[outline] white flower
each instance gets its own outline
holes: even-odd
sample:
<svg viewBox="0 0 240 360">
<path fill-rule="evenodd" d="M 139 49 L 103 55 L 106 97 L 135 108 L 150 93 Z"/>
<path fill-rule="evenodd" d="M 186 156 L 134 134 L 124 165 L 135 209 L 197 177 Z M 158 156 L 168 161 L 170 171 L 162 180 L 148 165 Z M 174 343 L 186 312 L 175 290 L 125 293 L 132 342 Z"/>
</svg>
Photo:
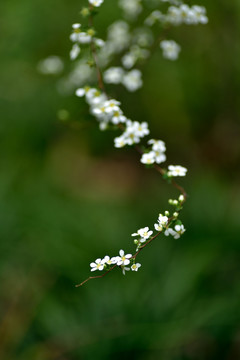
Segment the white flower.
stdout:
<svg viewBox="0 0 240 360">
<path fill-rule="evenodd" d="M 88 0 L 89 2 L 89 4 L 94 5 L 92 6 L 99 7 L 103 2 L 103 0 Z"/>
<path fill-rule="evenodd" d="M 125 275 L 125 271 L 130 271 L 130 268 L 129 267 L 121 266 L 123 274 L 124 275 Z"/>
<path fill-rule="evenodd" d="M 46 75 L 56 75 L 61 73 L 64 67 L 63 61 L 57 56 L 50 56 L 44 59 L 39 62 L 37 67 L 39 72 Z"/>
<path fill-rule="evenodd" d="M 75 30 L 80 29 L 81 25 L 80 23 L 76 23 L 72 25 L 72 28 Z"/>
<path fill-rule="evenodd" d="M 81 50 L 79 46 L 76 44 L 75 43 L 72 47 L 71 51 L 70 52 L 70 58 L 71 60 L 75 60 L 78 56 Z"/>
<path fill-rule="evenodd" d="M 149 227 L 145 227 L 140 229 L 136 232 L 138 233 L 133 233 L 132 236 L 139 236 L 141 237 L 140 242 L 144 242 L 152 235 L 153 231 L 149 230 Z"/>
<path fill-rule="evenodd" d="M 126 138 L 123 136 L 121 136 L 114 139 L 114 144 L 116 148 L 120 148 L 124 147 L 127 143 L 126 142 Z"/>
<path fill-rule="evenodd" d="M 175 225 L 174 230 L 172 228 L 168 228 L 165 232 L 165 236 L 167 236 L 171 235 L 176 239 L 180 238 L 180 236 L 187 230 L 184 227 L 184 225 Z"/>
<path fill-rule="evenodd" d="M 122 82 L 122 79 L 124 74 L 124 70 L 120 67 L 112 67 L 110 68 L 104 72 L 104 81 L 107 83 L 114 84 L 118 84 Z"/>
<path fill-rule="evenodd" d="M 117 264 L 118 266 L 123 265 L 124 265 L 124 266 L 129 264 L 130 262 L 130 260 L 129 260 L 132 256 L 132 254 L 126 254 L 126 256 L 123 250 L 120 250 L 119 253 L 120 256 L 117 257 Z"/>
<path fill-rule="evenodd" d="M 155 151 L 165 152 L 166 151 L 166 147 L 164 142 L 160 140 L 159 140 L 152 139 L 148 141 L 148 144 L 152 144 L 152 150 Z"/>
<path fill-rule="evenodd" d="M 99 38 L 94 38 L 95 44 L 100 48 L 101 48 L 105 45 L 105 41 Z"/>
<path fill-rule="evenodd" d="M 104 268 L 104 261 L 99 258 L 95 260 L 95 262 L 90 263 L 91 271 L 95 271 L 97 270 L 102 271 Z"/>
<path fill-rule="evenodd" d="M 120 110 L 119 106 L 120 104 L 120 102 L 114 99 L 109 99 L 111 100 L 108 100 L 103 104 L 106 110 L 105 111 L 106 113 L 110 113 L 114 114 L 113 113 Z"/>
<path fill-rule="evenodd" d="M 141 163 L 149 165 L 147 164 L 153 164 L 155 161 L 155 152 L 153 151 L 148 152 L 150 153 L 144 153 L 142 156 L 140 162 L 141 160 Z"/>
<path fill-rule="evenodd" d="M 125 87 L 131 92 L 133 92 L 139 89 L 142 85 L 143 84 L 142 79 L 142 74 L 140 70 L 134 69 L 124 75 L 123 78 L 122 82 Z"/>
<path fill-rule="evenodd" d="M 141 264 L 139 263 L 135 263 L 137 264 L 133 264 L 131 267 L 131 270 L 134 271 L 138 271 L 138 270 L 141 266 Z"/>
<path fill-rule="evenodd" d="M 170 165 L 169 167 L 168 165 L 168 176 L 174 176 L 172 177 L 181 176 L 185 176 L 187 172 L 187 169 L 186 168 L 179 165 L 175 165 L 177 166 Z"/>
<path fill-rule="evenodd" d="M 164 40 L 160 42 L 160 47 L 162 48 L 163 52 L 163 57 L 170 60 L 176 60 L 178 57 L 179 53 L 181 49 L 181 48 L 175 41 L 171 40 Z"/>
<path fill-rule="evenodd" d="M 106 255 L 103 260 L 104 263 L 108 265 L 111 265 L 116 264 L 117 260 L 117 257 L 113 257 L 111 258 L 107 255 Z"/>
<path fill-rule="evenodd" d="M 75 93 L 77 95 L 75 96 L 82 97 L 83 97 L 89 89 L 90 88 L 85 89 L 87 88 L 78 88 Z"/>
<path fill-rule="evenodd" d="M 90 88 L 86 93 L 86 101 L 92 106 L 99 106 L 105 102 L 107 98 L 105 94 L 101 93 L 102 92 L 94 88 Z"/>
<path fill-rule="evenodd" d="M 113 124 L 125 123 L 124 122 L 126 121 L 126 117 L 123 114 L 122 110 L 120 109 L 115 111 L 114 111 L 112 115 L 112 119 L 111 120 Z"/>
<path fill-rule="evenodd" d="M 137 59 L 136 58 L 134 54 L 129 52 L 130 53 L 125 54 L 122 58 L 122 63 L 125 68 L 128 69 L 132 68 L 135 64 Z"/>
<path fill-rule="evenodd" d="M 161 215 L 163 214 L 159 214 L 158 221 L 158 223 L 154 224 L 155 230 L 158 231 L 162 231 L 163 227 L 165 227 L 168 223 L 168 217 L 166 216 Z"/>
</svg>

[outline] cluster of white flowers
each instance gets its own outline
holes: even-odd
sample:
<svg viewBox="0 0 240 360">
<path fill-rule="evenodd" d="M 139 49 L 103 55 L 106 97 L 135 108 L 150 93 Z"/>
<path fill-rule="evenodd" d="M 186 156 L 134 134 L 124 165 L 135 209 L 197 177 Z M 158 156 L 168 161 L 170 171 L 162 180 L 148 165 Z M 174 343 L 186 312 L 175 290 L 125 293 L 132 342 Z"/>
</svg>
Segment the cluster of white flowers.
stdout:
<svg viewBox="0 0 240 360">
<path fill-rule="evenodd" d="M 133 92 L 139 89 L 142 85 L 142 74 L 139 70 L 135 69 L 128 72 L 126 72 L 123 68 L 119 67 L 111 67 L 104 72 L 104 79 L 105 83 L 112 84 L 122 84 L 131 92 Z"/>
<path fill-rule="evenodd" d="M 191 7 L 185 4 L 183 4 L 178 7 L 174 6 L 170 6 L 168 9 L 168 12 L 166 16 L 165 21 L 173 25 L 180 25 L 184 23 L 185 24 L 189 25 L 206 24 L 208 23 L 208 19 L 206 15 L 206 11 L 205 7 L 195 5 Z"/>
<path fill-rule="evenodd" d="M 160 46 L 163 51 L 163 57 L 169 60 L 177 60 L 178 58 L 179 53 L 181 49 L 181 48 L 175 41 L 171 40 L 164 40 L 160 42 Z"/>
<path fill-rule="evenodd" d="M 91 28 L 86 31 L 81 31 L 81 25 L 80 23 L 76 23 L 72 25 L 72 32 L 70 36 L 70 40 L 74 43 L 70 52 L 70 56 L 71 60 L 75 60 L 77 58 L 81 51 L 80 45 L 78 44 L 89 44 L 92 42 L 94 42 L 96 46 L 100 48 L 104 46 L 104 41 L 101 39 L 94 37 L 95 33 L 95 31 Z"/>
<path fill-rule="evenodd" d="M 183 24 L 191 25 L 204 24 L 208 24 L 208 18 L 206 15 L 206 11 L 205 7 L 201 6 L 195 5 L 191 7 L 185 4 L 175 4 L 179 6 L 170 6 L 166 14 L 163 14 L 160 10 L 155 10 L 145 19 L 145 24 L 149 26 L 153 26 L 157 22 L 164 24 L 169 24 L 177 26 Z"/>
<path fill-rule="evenodd" d="M 127 120 L 126 124 L 126 128 L 122 135 L 114 139 L 115 145 L 115 147 L 120 148 L 125 146 L 126 145 L 131 145 L 139 143 L 141 139 L 142 138 L 149 134 L 148 123 L 144 122 L 140 123 L 136 121 Z"/>
<path fill-rule="evenodd" d="M 131 269 L 133 271 L 139 271 L 137 270 L 141 267 L 141 263 L 135 263 L 135 258 L 133 258 L 132 254 L 125 254 L 124 250 L 120 250 L 119 252 L 119 256 L 112 257 L 110 258 L 107 254 L 103 259 L 99 258 L 94 261 L 96 262 L 91 262 L 90 264 L 91 270 L 92 272 L 97 270 L 101 271 L 110 267 L 114 265 L 119 266 L 120 266 L 122 270 L 124 275 L 125 275 L 125 271 L 129 271 L 130 269 L 130 268 L 126 267 L 127 264 L 128 266 L 132 260 L 133 263 Z"/>
<path fill-rule="evenodd" d="M 166 147 L 164 141 L 152 139 L 148 141 L 149 146 L 150 145 L 152 145 L 151 151 L 144 153 L 141 158 L 141 163 L 149 165 L 155 163 L 159 164 L 165 161 L 166 161 L 166 154 L 165 156 Z"/>
<path fill-rule="evenodd" d="M 106 84 L 123 85 L 128 91 L 133 92 L 141 88 L 143 84 L 141 71 L 135 68 L 138 62 L 147 59 L 150 54 L 151 46 L 155 44 L 153 32 L 150 27 L 157 22 L 164 26 L 185 24 L 189 25 L 204 24 L 208 22 L 205 8 L 201 6 L 189 6 L 178 0 L 160 0 L 152 1 L 156 6 L 155 10 L 145 19 L 145 26 L 135 27 L 122 20 L 118 20 L 108 27 L 106 42 L 96 37 L 96 33 L 93 27 L 93 17 L 104 0 L 88 0 L 89 6 L 81 11 L 82 17 L 88 17 L 88 23 L 91 27 L 83 27 L 78 23 L 73 24 L 70 39 L 73 43 L 70 53 L 70 59 L 75 60 L 81 52 L 81 60 L 77 61 L 74 69 L 66 81 L 75 88 L 77 97 L 84 97 L 90 108 L 90 113 L 98 120 L 101 131 L 109 128 L 120 130 L 121 134 L 114 139 L 114 146 L 119 149 L 125 146 L 138 144 L 150 133 L 147 122 L 131 121 L 123 112 L 120 101 L 107 95 L 105 88 Z M 182 192 L 179 198 L 174 200 L 169 199 L 169 204 L 174 206 L 172 213 L 168 211 L 159 214 L 154 226 L 155 234 L 148 226 L 141 228 L 132 234 L 133 242 L 136 246 L 136 252 L 132 255 L 120 250 L 119 255 L 111 257 L 107 255 L 103 258 L 99 258 L 89 264 L 92 272 L 106 270 L 107 273 L 116 267 L 120 267 L 124 275 L 126 271 L 138 271 L 142 264 L 134 262 L 138 253 L 161 233 L 167 236 L 171 235 L 174 239 L 178 239 L 185 231 L 184 225 L 179 219 L 179 214 L 186 199 L 185 190 L 175 182 L 174 177 L 186 175 L 188 169 L 179 165 L 169 165 L 166 170 L 158 165 L 166 161 L 166 146 L 164 141 L 156 139 L 149 139 L 145 147 L 141 142 L 140 146 L 134 146 L 141 155 L 140 162 L 146 165 L 151 165 L 170 183 Z M 143 9 L 144 4 L 143 0 L 118 0 L 118 4 L 128 19 L 135 20 Z M 174 60 L 178 58 L 181 48 L 174 40 L 162 40 L 159 45 L 163 52 L 163 57 L 170 60 Z M 167 3 L 168 8 L 165 14 L 157 9 L 159 2 Z M 114 57 L 117 53 L 122 65 L 114 64 Z M 96 83 L 96 72 L 98 76 L 98 86 L 91 84 Z M 88 46 L 87 52 L 82 49 L 82 45 Z M 84 283 L 93 277 L 89 277 Z M 90 86 L 83 86 L 90 83 Z"/>
</svg>

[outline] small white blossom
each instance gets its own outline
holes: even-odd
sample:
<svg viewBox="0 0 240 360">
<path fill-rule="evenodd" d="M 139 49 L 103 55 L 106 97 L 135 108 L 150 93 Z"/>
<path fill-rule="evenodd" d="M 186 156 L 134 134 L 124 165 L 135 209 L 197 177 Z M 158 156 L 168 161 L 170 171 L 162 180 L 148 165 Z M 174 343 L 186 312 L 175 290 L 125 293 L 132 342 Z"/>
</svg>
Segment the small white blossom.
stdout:
<svg viewBox="0 0 240 360">
<path fill-rule="evenodd" d="M 141 163 L 149 165 L 154 163 L 155 161 L 155 152 L 153 151 L 148 152 L 150 153 L 144 153 L 142 156 L 140 162 L 141 160 Z"/>
<path fill-rule="evenodd" d="M 130 262 L 130 260 L 129 260 L 132 256 L 132 254 L 126 254 L 125 256 L 125 252 L 122 250 L 120 250 L 119 253 L 120 256 L 117 256 L 117 264 L 118 266 L 123 265 L 124 265 L 124 266 L 129 264 Z"/>
<path fill-rule="evenodd" d="M 130 271 L 130 268 L 129 267 L 121 266 L 123 274 L 124 275 L 125 275 L 125 271 Z"/>
<path fill-rule="evenodd" d="M 133 92 L 137 90 L 142 87 L 143 82 L 142 81 L 142 74 L 140 70 L 134 69 L 124 75 L 123 78 L 122 82 L 125 87 L 131 92 Z"/>
<path fill-rule="evenodd" d="M 108 265 L 111 265 L 116 264 L 117 260 L 117 257 L 113 257 L 111 258 L 107 255 L 106 255 L 103 260 L 104 263 Z"/>
<path fill-rule="evenodd" d="M 81 50 L 79 46 L 76 44 L 75 43 L 72 47 L 71 51 L 70 52 L 70 58 L 71 60 L 75 60 L 78 56 Z"/>
<path fill-rule="evenodd" d="M 76 23 L 72 25 L 72 27 L 74 30 L 79 29 L 80 29 L 81 25 L 80 23 Z"/>
<path fill-rule="evenodd" d="M 121 136 L 114 139 L 114 146 L 117 148 L 121 148 L 125 146 L 126 144 L 127 146 L 126 139 L 124 136 Z"/>
<path fill-rule="evenodd" d="M 173 166 L 175 165 L 171 165 L 169 166 L 168 167 L 168 176 L 174 176 L 172 177 L 181 176 L 185 176 L 187 172 L 187 169 L 186 168 L 179 165 Z"/>
<path fill-rule="evenodd" d="M 97 270 L 102 271 L 104 268 L 104 261 L 101 259 L 99 258 L 95 260 L 95 262 L 90 263 L 91 271 L 95 271 Z"/>
<path fill-rule="evenodd" d="M 141 266 L 141 264 L 139 263 L 135 263 L 137 264 L 133 264 L 131 267 L 131 270 L 134 271 L 138 271 L 138 270 Z"/>
<path fill-rule="evenodd" d="M 89 2 L 89 4 L 94 5 L 92 6 L 99 7 L 103 2 L 103 0 L 88 0 Z"/>
<path fill-rule="evenodd" d="M 120 67 L 112 67 L 110 68 L 104 72 L 104 80 L 106 83 L 113 84 L 120 84 L 122 81 L 124 73 L 124 70 Z"/>
<path fill-rule="evenodd" d="M 50 56 L 44 59 L 39 62 L 37 67 L 39 72 L 46 75 L 56 75 L 61 73 L 64 67 L 63 61 L 57 56 Z"/>
<path fill-rule="evenodd" d="M 168 223 L 168 217 L 166 216 L 161 215 L 163 214 L 159 214 L 158 221 L 158 223 L 154 224 L 155 230 L 158 231 L 162 231 L 163 227 L 165 227 Z"/>
<path fill-rule="evenodd" d="M 181 48 L 175 41 L 171 40 L 164 40 L 160 42 L 160 47 L 162 48 L 163 52 L 163 57 L 169 60 L 171 60 L 173 61 L 177 59 Z"/>
<path fill-rule="evenodd" d="M 149 227 L 145 227 L 140 229 L 136 232 L 138 233 L 133 233 L 132 236 L 139 236 L 141 237 L 140 242 L 144 242 L 152 235 L 153 231 L 149 230 Z"/>
<path fill-rule="evenodd" d="M 100 48 L 101 48 L 105 45 L 105 41 L 101 39 L 97 38 L 94 38 L 95 44 Z"/>
<path fill-rule="evenodd" d="M 122 110 L 120 109 L 118 110 L 116 110 L 113 112 L 111 120 L 113 124 L 115 124 L 124 123 L 126 120 L 126 116 L 124 116 Z"/>
</svg>

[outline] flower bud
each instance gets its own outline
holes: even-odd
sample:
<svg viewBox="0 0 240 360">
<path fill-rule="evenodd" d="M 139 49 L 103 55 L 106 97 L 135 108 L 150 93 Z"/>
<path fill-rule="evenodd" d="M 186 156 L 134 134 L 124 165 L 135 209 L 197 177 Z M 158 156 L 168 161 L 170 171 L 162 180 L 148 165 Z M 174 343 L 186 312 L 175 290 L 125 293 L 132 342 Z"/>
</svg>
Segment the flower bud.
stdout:
<svg viewBox="0 0 240 360">
<path fill-rule="evenodd" d="M 175 206 L 179 205 L 178 204 L 178 201 L 177 200 L 173 200 L 172 204 Z"/>
<path fill-rule="evenodd" d="M 174 212 L 173 215 L 176 219 L 177 218 L 179 214 L 178 212 Z"/>
<path fill-rule="evenodd" d="M 184 201 L 184 195 L 181 194 L 179 197 L 179 201 L 182 202 Z"/>
</svg>

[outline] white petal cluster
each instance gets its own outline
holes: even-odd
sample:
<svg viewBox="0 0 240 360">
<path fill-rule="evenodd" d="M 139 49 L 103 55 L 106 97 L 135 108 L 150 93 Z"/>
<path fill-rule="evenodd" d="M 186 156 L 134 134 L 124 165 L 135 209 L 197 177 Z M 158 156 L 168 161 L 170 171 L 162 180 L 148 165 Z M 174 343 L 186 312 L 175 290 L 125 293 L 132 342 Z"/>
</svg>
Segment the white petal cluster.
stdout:
<svg viewBox="0 0 240 360">
<path fill-rule="evenodd" d="M 124 13 L 125 14 L 127 18 L 134 19 L 141 13 L 142 9 L 141 0 L 119 0 L 119 7 L 123 9 Z"/>
<path fill-rule="evenodd" d="M 195 5 L 191 7 L 185 4 L 183 4 L 178 7 L 174 6 L 170 6 L 168 10 L 168 12 L 166 16 L 165 21 L 173 25 L 178 25 L 185 24 L 189 25 L 206 24 L 208 23 L 208 19 L 206 15 L 206 11 L 205 7 Z"/>
<path fill-rule="evenodd" d="M 142 79 L 142 74 L 140 70 L 134 69 L 125 74 L 123 78 L 122 83 L 127 89 L 128 91 L 133 92 L 137 90 L 142 87 L 143 82 Z"/>
<path fill-rule="evenodd" d="M 171 60 L 173 61 L 178 59 L 179 51 L 180 53 L 181 47 L 173 40 L 164 40 L 160 42 L 160 47 L 163 51 L 163 57 L 169 60 Z"/>
<path fill-rule="evenodd" d="M 118 84 L 122 83 L 130 92 L 133 92 L 139 89 L 142 85 L 142 75 L 141 71 L 135 69 L 128 72 L 126 72 L 123 68 L 119 67 L 111 67 L 104 72 L 104 80 L 106 83 L 113 84 Z"/>
<path fill-rule="evenodd" d="M 149 230 L 149 227 L 146 227 L 139 229 L 137 232 L 132 234 L 132 236 L 136 237 L 140 237 L 140 243 L 142 243 L 146 242 L 146 240 L 150 238 L 150 237 L 153 233 L 153 231 Z"/>
<path fill-rule="evenodd" d="M 88 0 L 89 2 L 89 4 L 93 5 L 95 7 L 99 7 L 103 2 L 103 0 Z"/>
<path fill-rule="evenodd" d="M 165 161 L 166 161 L 166 154 L 165 156 L 166 147 L 164 141 L 152 139 L 148 141 L 149 146 L 150 145 L 152 145 L 152 148 L 150 152 L 146 153 L 143 154 L 140 161 L 141 161 L 141 163 L 149 165 L 155 163 L 159 164 Z"/>
<path fill-rule="evenodd" d="M 129 260 L 132 256 L 132 254 L 126 254 L 126 256 L 124 250 L 120 250 L 119 253 L 120 256 L 117 257 L 117 262 L 115 263 L 119 266 L 122 265 L 124 266 L 130 264 L 130 260 Z"/>
<path fill-rule="evenodd" d="M 114 139 L 115 145 L 115 147 L 120 148 L 125 146 L 126 145 L 132 145 L 140 142 L 140 139 L 149 134 L 148 123 L 144 122 L 140 123 L 136 121 L 127 120 L 126 124 L 126 128 L 122 135 L 121 136 Z"/>
<path fill-rule="evenodd" d="M 155 225 L 154 223 L 155 230 L 158 231 L 162 231 L 164 227 L 166 227 L 168 223 L 169 220 L 168 217 L 161 214 L 159 214 L 158 221 Z"/>
<path fill-rule="evenodd" d="M 181 176 L 185 176 L 187 172 L 187 169 L 186 168 L 179 165 L 173 166 L 175 165 L 169 165 L 168 167 L 168 171 L 167 175 L 172 177 Z"/>
<path fill-rule="evenodd" d="M 162 1 L 163 2 L 168 2 L 173 5 L 169 7 L 167 12 L 168 13 L 164 14 L 158 10 L 153 11 L 146 19 L 144 23 L 148 26 L 153 26 L 157 22 L 178 26 L 182 24 L 192 25 L 203 24 L 208 24 L 208 18 L 206 14 L 206 8 L 202 6 L 195 5 L 191 6 L 185 4 L 181 4 L 180 1 Z"/>
<path fill-rule="evenodd" d="M 124 70 L 120 67 L 112 67 L 108 69 L 104 72 L 104 79 L 105 83 L 112 84 L 120 84 L 122 81 L 124 73 Z"/>
<path fill-rule="evenodd" d="M 176 239 L 180 238 L 180 236 L 187 230 L 184 227 L 184 225 L 175 225 L 174 229 L 170 228 L 169 228 L 164 232 L 165 236 L 169 236 L 170 235 L 174 237 Z"/>
</svg>

